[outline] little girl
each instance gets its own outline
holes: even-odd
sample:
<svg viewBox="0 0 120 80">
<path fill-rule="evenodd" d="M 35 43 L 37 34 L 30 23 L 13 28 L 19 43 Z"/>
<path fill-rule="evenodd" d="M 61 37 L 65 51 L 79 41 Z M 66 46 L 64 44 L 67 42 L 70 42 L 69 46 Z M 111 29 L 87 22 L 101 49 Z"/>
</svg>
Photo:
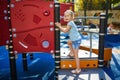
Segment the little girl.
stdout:
<svg viewBox="0 0 120 80">
<path fill-rule="evenodd" d="M 77 29 L 77 27 L 74 22 L 73 19 L 74 21 L 74 15 L 73 11 L 69 10 L 66 10 L 64 13 L 64 21 L 67 22 L 67 27 L 65 28 L 62 27 L 60 23 L 56 22 L 55 25 L 60 28 L 60 30 L 66 33 L 67 31 L 69 34 L 70 40 L 68 40 L 68 45 L 70 49 L 70 51 L 71 51 L 69 55 L 74 57 L 75 59 L 76 65 L 76 69 L 71 71 L 71 72 L 75 74 L 79 74 L 81 72 L 79 59 L 78 56 L 79 47 L 81 42 L 81 37 Z"/>
</svg>

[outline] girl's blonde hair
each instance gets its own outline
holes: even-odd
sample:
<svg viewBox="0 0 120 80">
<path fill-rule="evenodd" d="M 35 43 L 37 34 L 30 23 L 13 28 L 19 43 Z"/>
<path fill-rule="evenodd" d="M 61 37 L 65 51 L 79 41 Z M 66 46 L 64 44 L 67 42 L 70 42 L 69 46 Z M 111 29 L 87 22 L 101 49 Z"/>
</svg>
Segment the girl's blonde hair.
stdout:
<svg viewBox="0 0 120 80">
<path fill-rule="evenodd" d="M 71 17 L 75 18 L 74 17 L 74 12 L 71 10 L 66 10 L 64 13 L 64 14 L 67 13 L 71 15 Z"/>
</svg>

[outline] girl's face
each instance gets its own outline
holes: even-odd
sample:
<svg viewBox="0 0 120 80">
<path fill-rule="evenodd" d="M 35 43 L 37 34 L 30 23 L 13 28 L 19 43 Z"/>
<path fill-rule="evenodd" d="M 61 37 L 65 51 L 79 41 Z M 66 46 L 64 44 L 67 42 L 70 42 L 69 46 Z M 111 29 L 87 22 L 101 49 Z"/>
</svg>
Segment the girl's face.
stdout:
<svg viewBox="0 0 120 80">
<path fill-rule="evenodd" d="M 64 13 L 64 21 L 66 22 L 68 22 L 74 19 L 73 18 L 70 14 L 71 13 Z"/>
<path fill-rule="evenodd" d="M 108 26 L 111 28 L 114 28 L 114 25 L 112 23 Z"/>
</svg>

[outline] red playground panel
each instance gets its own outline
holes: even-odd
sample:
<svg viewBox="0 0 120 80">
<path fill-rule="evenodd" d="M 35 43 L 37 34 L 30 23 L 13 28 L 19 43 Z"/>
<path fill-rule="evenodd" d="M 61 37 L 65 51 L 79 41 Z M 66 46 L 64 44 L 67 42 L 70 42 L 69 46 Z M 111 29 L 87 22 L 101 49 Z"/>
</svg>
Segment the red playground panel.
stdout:
<svg viewBox="0 0 120 80">
<path fill-rule="evenodd" d="M 61 24 L 66 24 L 66 21 L 65 23 L 63 19 L 64 15 L 64 12 L 69 9 L 73 11 L 74 11 L 74 4 L 70 3 L 60 3 L 60 17 L 61 21 L 60 19 Z"/>
<path fill-rule="evenodd" d="M 18 32 L 25 31 L 33 29 L 40 27 L 54 26 L 54 6 L 53 2 L 48 2 L 43 0 L 39 1 L 41 0 L 20 0 L 22 1 L 11 0 L 11 20 L 13 29 L 15 29 L 17 33 Z"/>
<path fill-rule="evenodd" d="M 17 33 L 13 34 L 14 36 L 13 40 L 14 42 L 13 41 L 14 45 L 14 51 L 18 53 L 23 52 L 48 52 L 52 53 L 54 50 L 54 28 L 46 27 L 38 29 L 37 29 L 25 32 Z"/>
<path fill-rule="evenodd" d="M 0 46 L 6 45 L 7 43 L 5 42 L 9 41 L 9 28 L 8 19 L 7 14 L 8 16 L 7 12 L 8 14 L 7 5 L 7 0 L 0 0 Z"/>
<path fill-rule="evenodd" d="M 22 1 L 11 0 L 11 19 L 13 35 L 13 43 L 14 47 L 13 49 L 16 53 L 31 52 L 48 52 L 52 53 L 54 50 L 54 3 L 49 1 L 48 2 L 44 0 L 20 0 Z"/>
</svg>

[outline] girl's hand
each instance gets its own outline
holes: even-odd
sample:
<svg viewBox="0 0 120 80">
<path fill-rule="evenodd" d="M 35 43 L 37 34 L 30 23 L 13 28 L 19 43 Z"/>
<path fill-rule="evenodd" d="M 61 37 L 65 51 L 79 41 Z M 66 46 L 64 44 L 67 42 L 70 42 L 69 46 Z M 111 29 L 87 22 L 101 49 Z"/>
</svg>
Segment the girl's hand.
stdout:
<svg viewBox="0 0 120 80">
<path fill-rule="evenodd" d="M 58 27 L 61 27 L 61 24 L 58 22 L 57 22 L 54 24 Z"/>
</svg>

